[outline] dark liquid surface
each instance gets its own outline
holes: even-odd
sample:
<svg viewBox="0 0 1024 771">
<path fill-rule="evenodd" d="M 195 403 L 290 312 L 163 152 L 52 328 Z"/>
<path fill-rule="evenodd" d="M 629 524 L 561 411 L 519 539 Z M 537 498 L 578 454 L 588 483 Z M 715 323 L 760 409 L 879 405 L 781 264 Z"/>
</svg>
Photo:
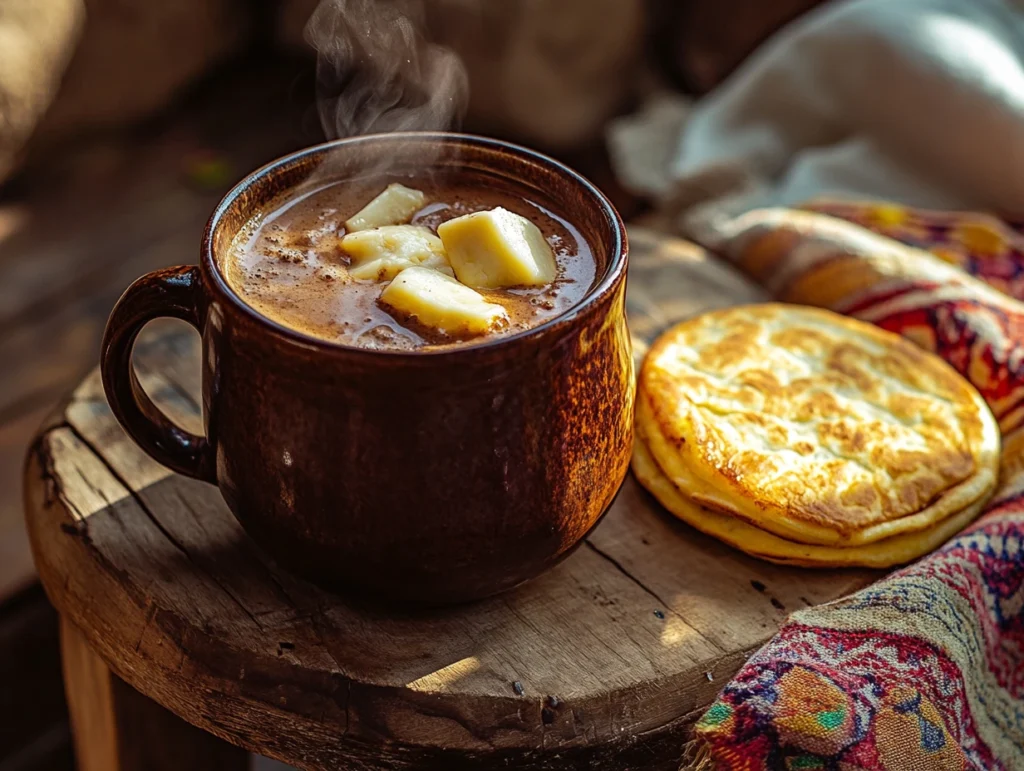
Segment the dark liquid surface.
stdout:
<svg viewBox="0 0 1024 771">
<path fill-rule="evenodd" d="M 277 202 L 252 219 L 236 238 L 220 266 L 231 288 L 249 305 L 269 319 L 314 338 L 372 349 L 404 350 L 465 344 L 519 332 L 561 315 L 582 300 L 596 280 L 596 263 L 589 246 L 573 225 L 547 207 L 490 184 L 459 184 L 405 176 L 330 184 Z M 340 247 L 345 222 L 393 181 L 424 191 L 429 202 L 414 217 L 411 224 L 427 226 L 434 232 L 439 224 L 454 217 L 499 206 L 527 217 L 537 225 L 554 251 L 558 272 L 553 286 L 478 291 L 489 301 L 503 304 L 512 322 L 506 327 L 482 336 L 456 340 L 428 328 L 416 327 L 390 313 L 376 301 L 387 282 L 361 282 L 346 275 L 348 259 Z"/>
</svg>

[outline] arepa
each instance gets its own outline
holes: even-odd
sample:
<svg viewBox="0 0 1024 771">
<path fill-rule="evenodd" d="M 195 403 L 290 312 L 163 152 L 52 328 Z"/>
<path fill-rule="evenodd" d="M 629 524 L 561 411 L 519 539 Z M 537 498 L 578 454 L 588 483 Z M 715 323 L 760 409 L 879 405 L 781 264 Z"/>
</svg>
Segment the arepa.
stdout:
<svg viewBox="0 0 1024 771">
<path fill-rule="evenodd" d="M 662 472 L 641 437 L 634 442 L 632 467 L 638 481 L 672 514 L 696 529 L 755 557 L 775 563 L 815 568 L 836 567 L 856 567 L 885 568 L 907 563 L 937 548 L 976 518 L 984 507 L 987 499 L 981 499 L 928 529 L 896 535 L 873 543 L 846 547 L 796 543 L 755 527 L 744 520 L 704 508 L 684 496 Z"/>
<path fill-rule="evenodd" d="M 792 305 L 766 304 L 730 308 L 698 316 L 675 326 L 657 340 L 645 360 L 639 379 L 638 428 L 657 465 L 681 495 L 704 509 L 730 516 L 794 543 L 850 547 L 929 528 L 989 497 L 997 481 L 1000 438 L 995 420 L 978 392 L 945 362 L 900 337 L 863 322 L 820 309 Z"/>
</svg>

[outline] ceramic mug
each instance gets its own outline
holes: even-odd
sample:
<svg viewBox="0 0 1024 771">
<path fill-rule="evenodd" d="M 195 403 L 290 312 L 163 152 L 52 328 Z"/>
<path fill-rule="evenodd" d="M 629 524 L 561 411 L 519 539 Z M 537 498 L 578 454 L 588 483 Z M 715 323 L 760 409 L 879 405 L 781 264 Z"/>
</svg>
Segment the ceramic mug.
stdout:
<svg viewBox="0 0 1024 771">
<path fill-rule="evenodd" d="M 135 282 L 113 308 L 103 340 L 101 366 L 106 397 L 117 420 L 146 453 L 177 472 L 215 484 L 248 534 L 277 562 L 317 582 L 399 600 L 433 603 L 461 601 L 500 592 L 538 575 L 568 555 L 606 512 L 627 472 L 632 436 L 634 376 L 624 309 L 627 245 L 623 222 L 605 196 L 577 173 L 550 158 L 503 142 L 465 135 L 408 133 L 346 139 L 307 149 L 273 162 L 244 179 L 219 203 L 206 227 L 199 264 L 154 271 Z M 359 349 L 306 336 L 261 316 L 236 295 L 224 280 L 220 262 L 239 229 L 274 198 L 312 183 L 342 182 L 386 165 L 393 174 L 420 169 L 426 158 L 438 173 L 481 176 L 525 197 L 546 204 L 573 223 L 590 244 L 597 261 L 597 280 L 587 296 L 563 315 L 526 331 L 445 349 L 405 352 Z M 188 434 L 169 421 L 142 390 L 130 362 L 134 341 L 146 322 L 163 315 L 186 320 L 202 337 L 202 399 L 205 436 Z"/>
</svg>

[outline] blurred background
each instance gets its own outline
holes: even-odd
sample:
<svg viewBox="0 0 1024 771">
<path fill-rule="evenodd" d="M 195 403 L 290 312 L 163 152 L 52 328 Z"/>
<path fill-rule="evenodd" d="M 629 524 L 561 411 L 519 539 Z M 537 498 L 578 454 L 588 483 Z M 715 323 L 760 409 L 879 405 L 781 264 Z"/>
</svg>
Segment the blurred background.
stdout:
<svg viewBox="0 0 1024 771">
<path fill-rule="evenodd" d="M 316 0 L 0 0 L 0 678 L 0 771 L 70 770 L 73 761 L 62 691 L 56 619 L 36 581 L 22 520 L 20 469 L 35 433 L 73 386 L 97 363 L 99 342 L 108 312 L 121 291 L 139 275 L 159 267 L 196 261 L 203 224 L 220 196 L 249 171 L 288 151 L 325 140 L 318 108 L 317 58 L 303 33 Z M 606 137 L 610 123 L 638 108 L 653 92 L 678 94 L 681 104 L 715 89 L 766 37 L 819 2 L 813 0 L 424 0 L 425 19 L 432 38 L 454 48 L 466 66 L 471 94 L 462 127 L 468 131 L 507 138 L 550 152 L 584 172 L 608 192 L 628 221 L 645 215 L 651 203 L 619 186 L 612 173 Z"/>
</svg>

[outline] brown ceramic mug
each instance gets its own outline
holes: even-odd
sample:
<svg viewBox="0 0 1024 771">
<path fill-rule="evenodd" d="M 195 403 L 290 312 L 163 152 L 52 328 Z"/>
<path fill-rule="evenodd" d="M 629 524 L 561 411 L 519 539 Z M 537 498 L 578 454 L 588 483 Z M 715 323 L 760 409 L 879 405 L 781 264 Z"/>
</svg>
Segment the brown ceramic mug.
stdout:
<svg viewBox="0 0 1024 771">
<path fill-rule="evenodd" d="M 450 602 L 487 596 L 533 578 L 568 555 L 608 509 L 627 471 L 631 446 L 634 382 L 624 306 L 627 247 L 623 224 L 610 202 L 588 181 L 552 159 L 506 143 L 465 135 L 416 133 L 369 136 L 315 146 L 272 163 L 244 179 L 217 205 L 204 234 L 199 265 L 158 270 L 137 280 L 114 306 L 103 341 L 101 368 L 107 399 L 116 418 L 143 450 L 172 470 L 215 484 L 246 531 L 277 561 L 312 580 L 400 600 Z M 260 316 L 227 286 L 218 260 L 241 227 L 275 197 L 310 180 L 344 181 L 386 162 L 392 171 L 421 169 L 425 157 L 440 173 L 483 173 L 523 196 L 552 202 L 586 237 L 598 262 L 596 284 L 582 301 L 562 316 L 523 332 L 435 351 L 403 352 L 367 350 L 311 338 Z M 205 437 L 192 435 L 173 425 L 144 394 L 131 365 L 131 350 L 142 325 L 162 315 L 184 319 L 196 327 L 202 337 L 202 396 Z"/>
</svg>

